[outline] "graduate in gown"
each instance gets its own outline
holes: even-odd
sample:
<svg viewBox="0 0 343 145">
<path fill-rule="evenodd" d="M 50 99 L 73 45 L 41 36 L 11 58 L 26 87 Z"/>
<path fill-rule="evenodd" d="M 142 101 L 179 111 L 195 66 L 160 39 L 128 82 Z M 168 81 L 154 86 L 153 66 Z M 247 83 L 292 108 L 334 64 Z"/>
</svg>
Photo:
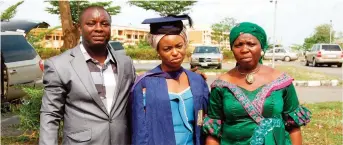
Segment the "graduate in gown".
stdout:
<svg viewBox="0 0 343 145">
<path fill-rule="evenodd" d="M 132 91 L 129 105 L 132 110 L 131 120 L 132 128 L 132 145 L 203 145 L 205 137 L 201 134 L 201 129 L 204 113 L 206 113 L 206 107 L 208 102 L 209 90 L 205 81 L 202 76 L 193 72 L 184 69 L 181 65 L 186 55 L 186 51 L 188 43 L 186 28 L 183 24 L 182 20 L 188 20 L 191 27 L 192 22 L 189 16 L 185 15 L 181 16 L 170 16 L 159 18 L 146 19 L 142 24 L 150 24 L 150 34 L 148 40 L 152 47 L 155 48 L 162 63 L 138 78 L 135 83 Z"/>
</svg>

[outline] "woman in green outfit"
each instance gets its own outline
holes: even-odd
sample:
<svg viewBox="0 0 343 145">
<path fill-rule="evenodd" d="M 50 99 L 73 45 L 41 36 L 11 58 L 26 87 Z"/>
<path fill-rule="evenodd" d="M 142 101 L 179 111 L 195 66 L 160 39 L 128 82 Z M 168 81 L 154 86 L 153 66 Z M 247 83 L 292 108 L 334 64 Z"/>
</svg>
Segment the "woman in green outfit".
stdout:
<svg viewBox="0 0 343 145">
<path fill-rule="evenodd" d="M 237 63 L 236 67 L 221 76 L 213 82 L 209 101 L 208 114 L 204 121 L 203 130 L 208 136 L 206 140 L 206 145 L 214 145 L 218 144 L 227 145 L 245 145 L 249 144 L 256 145 L 301 145 L 302 141 L 300 127 L 309 123 L 311 113 L 305 108 L 300 106 L 295 89 L 292 83 L 293 79 L 287 74 L 266 66 L 262 65 L 262 57 L 267 47 L 267 38 L 265 32 L 260 26 L 247 22 L 239 24 L 232 29 L 230 33 L 230 44 Z"/>
</svg>

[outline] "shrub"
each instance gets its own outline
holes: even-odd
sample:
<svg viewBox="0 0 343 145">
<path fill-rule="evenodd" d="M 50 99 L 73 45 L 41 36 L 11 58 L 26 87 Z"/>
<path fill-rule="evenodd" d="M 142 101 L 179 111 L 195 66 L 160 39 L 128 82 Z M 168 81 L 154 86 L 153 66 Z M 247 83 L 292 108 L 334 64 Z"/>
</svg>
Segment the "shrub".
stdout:
<svg viewBox="0 0 343 145">
<path fill-rule="evenodd" d="M 147 49 L 131 48 L 126 48 L 125 51 L 126 51 L 126 55 L 130 56 L 132 59 L 145 60 L 155 60 L 159 59 L 157 55 L 157 54 L 156 50 L 151 48 L 152 49 Z"/>
<path fill-rule="evenodd" d="M 223 50 L 223 59 L 228 60 L 233 60 L 234 58 L 233 52 L 229 50 Z"/>
<path fill-rule="evenodd" d="M 43 93 L 43 88 L 41 87 L 20 86 L 16 87 L 21 87 L 26 94 L 28 94 L 21 100 L 22 104 L 18 105 L 16 105 L 14 109 L 11 109 L 16 111 L 14 113 L 18 115 L 20 119 L 20 121 L 19 128 L 24 131 L 23 137 L 27 136 L 31 139 L 38 139 L 39 135 L 40 123 L 40 111 Z M 59 132 L 59 138 L 63 137 L 62 136 L 63 121 L 61 124 Z M 29 136 L 27 133 L 30 132 Z"/>
<path fill-rule="evenodd" d="M 42 59 L 46 59 L 60 54 L 61 52 L 60 50 L 51 48 L 36 48 L 37 53 L 39 54 Z"/>
<path fill-rule="evenodd" d="M 27 95 L 26 98 L 23 99 L 22 104 L 19 109 L 20 127 L 22 130 L 27 131 L 32 131 L 33 133 L 37 132 L 38 133 L 39 132 L 40 124 L 40 110 L 42 98 L 43 93 L 42 88 L 24 87 L 23 90 Z"/>
</svg>

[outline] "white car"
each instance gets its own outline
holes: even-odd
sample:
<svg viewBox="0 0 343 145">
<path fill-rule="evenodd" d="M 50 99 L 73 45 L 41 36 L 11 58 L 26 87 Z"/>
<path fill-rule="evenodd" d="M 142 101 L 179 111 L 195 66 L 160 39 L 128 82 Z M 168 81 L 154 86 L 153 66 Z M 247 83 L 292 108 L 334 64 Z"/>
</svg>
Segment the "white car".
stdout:
<svg viewBox="0 0 343 145">
<path fill-rule="evenodd" d="M 275 47 L 275 57 L 274 55 L 275 60 L 289 61 L 297 60 L 298 58 L 298 54 L 291 51 L 287 49 L 281 47 L 277 47 L 276 49 Z M 264 59 L 272 59 L 273 55 L 273 49 L 266 51 L 266 53 L 264 55 Z"/>
<path fill-rule="evenodd" d="M 305 65 L 308 66 L 311 62 L 312 66 L 316 67 L 320 65 L 326 64 L 330 66 L 333 65 L 337 65 L 338 67 L 342 67 L 343 59 L 343 52 L 339 45 L 335 44 L 315 44 L 309 52 L 306 52 L 306 53 L 305 57 L 306 61 Z"/>
<path fill-rule="evenodd" d="M 223 55 L 218 47 L 210 46 L 196 46 L 191 56 L 190 66 L 193 68 L 197 66 L 207 68 L 212 67 L 216 67 L 217 69 L 221 69 L 222 67 Z"/>
</svg>

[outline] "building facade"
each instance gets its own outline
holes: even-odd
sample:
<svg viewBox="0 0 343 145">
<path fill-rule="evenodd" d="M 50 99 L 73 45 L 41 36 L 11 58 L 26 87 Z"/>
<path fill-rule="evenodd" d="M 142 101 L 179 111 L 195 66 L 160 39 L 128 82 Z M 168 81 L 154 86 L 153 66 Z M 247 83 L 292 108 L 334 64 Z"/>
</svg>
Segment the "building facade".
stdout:
<svg viewBox="0 0 343 145">
<path fill-rule="evenodd" d="M 140 41 L 146 41 L 147 37 L 149 33 L 149 29 L 131 27 L 129 26 L 124 26 L 112 25 L 111 28 L 111 40 L 120 42 L 124 45 L 134 45 L 138 43 Z M 197 29 L 192 28 L 188 29 L 188 35 L 191 48 L 197 46 L 201 45 L 205 45 L 220 46 L 218 47 L 229 49 L 230 47 L 228 38 L 220 43 L 216 42 L 217 41 L 212 40 L 213 31 L 209 28 Z M 60 28 L 52 31 L 46 35 L 40 43 L 42 47 L 47 48 L 51 48 L 58 49 L 62 47 L 63 45 L 63 35 L 62 28 Z M 48 31 L 48 29 L 44 28 L 37 28 L 32 30 L 30 33 L 33 33 L 33 35 L 38 35 L 44 32 Z"/>
<path fill-rule="evenodd" d="M 136 44 L 140 41 L 142 40 L 146 40 L 147 34 L 148 36 L 149 31 L 148 29 L 136 28 L 132 27 L 122 26 L 113 25 L 112 27 L 111 25 L 111 40 L 118 41 L 122 43 L 124 45 L 132 45 Z M 40 43 L 41 46 L 45 48 L 51 48 L 58 49 L 62 47 L 63 45 L 63 35 L 62 28 L 60 28 L 52 31 L 45 36 Z M 31 32 L 32 34 L 37 36 L 41 34 L 42 33 L 49 31 L 49 29 L 43 28 L 38 28 L 31 30 L 30 34 Z"/>
</svg>

